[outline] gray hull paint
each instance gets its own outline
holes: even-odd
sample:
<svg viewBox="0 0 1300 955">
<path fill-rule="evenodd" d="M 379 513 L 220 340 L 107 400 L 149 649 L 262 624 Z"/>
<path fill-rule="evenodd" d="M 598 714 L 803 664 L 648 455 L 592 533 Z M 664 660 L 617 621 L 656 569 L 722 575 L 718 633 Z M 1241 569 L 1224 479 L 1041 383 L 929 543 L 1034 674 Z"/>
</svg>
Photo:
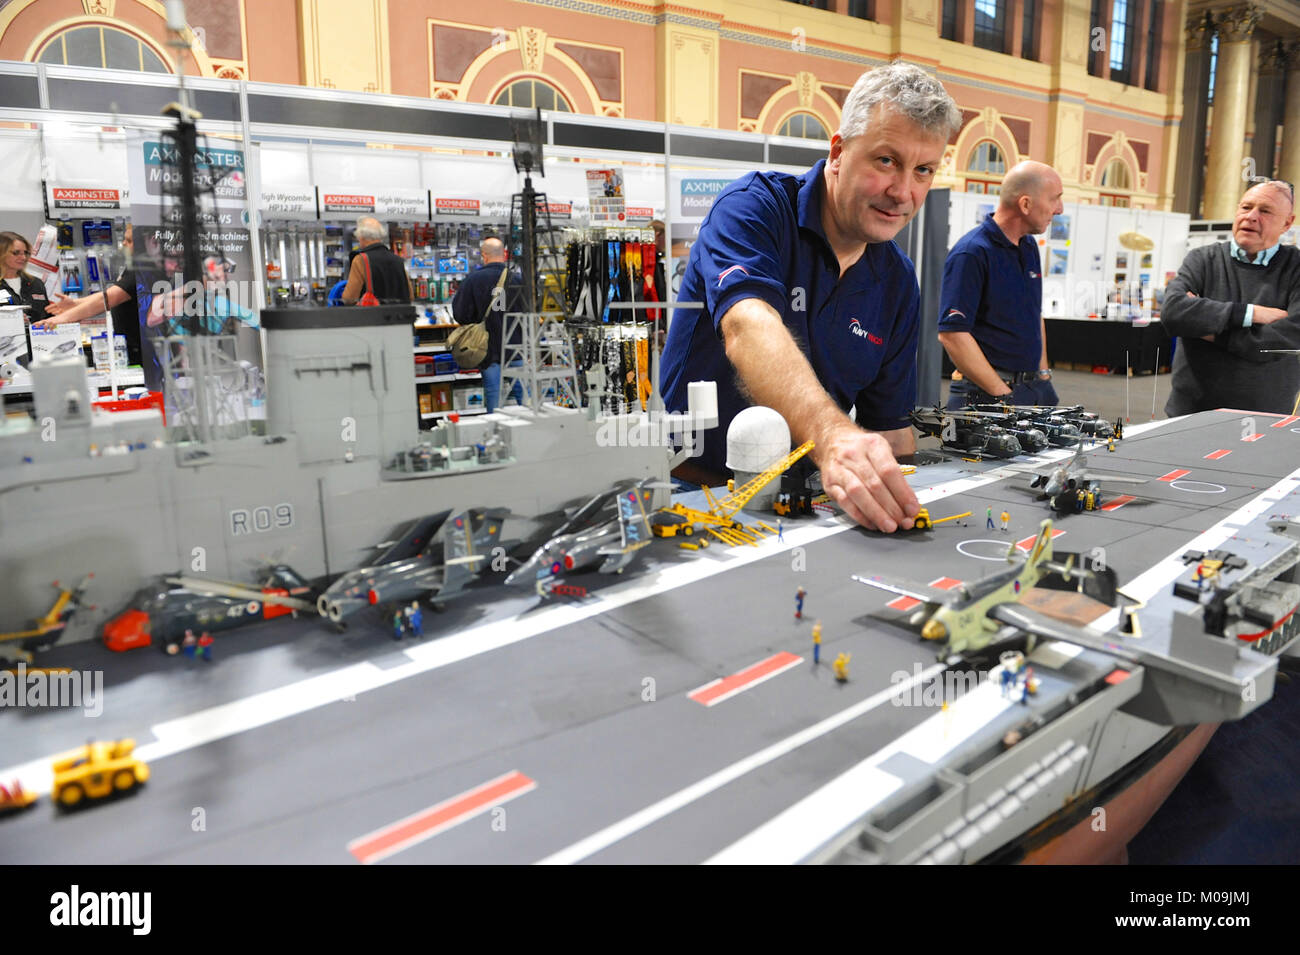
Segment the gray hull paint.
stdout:
<svg viewBox="0 0 1300 955">
<path fill-rule="evenodd" d="M 192 447 L 154 444 L 165 435 L 156 414 L 142 412 L 85 418 L 64 415 L 57 399 L 47 400 L 33 421 L 10 422 L 0 433 L 0 632 L 18 630 L 47 611 L 56 593 L 51 583 L 94 573 L 85 601 L 95 607 L 77 613 L 60 642 L 92 639 L 151 575 L 179 573 L 250 582 L 267 561 L 283 561 L 308 578 L 339 574 L 373 560 L 377 544 L 395 539 L 405 525 L 430 513 L 475 506 L 507 507 L 513 515 L 503 527 L 503 542 L 525 540 L 545 530 L 537 518 L 579 503 L 622 479 L 668 479 L 668 450 L 662 447 L 602 446 L 605 431 L 582 412 L 548 406 L 538 413 L 520 407 L 443 426 L 436 440 L 471 447 L 495 429 L 508 436 L 509 462 L 413 473 L 387 470 L 396 456 L 430 435 L 418 429 L 409 324 L 360 329 L 268 330 L 268 429 L 275 438 L 247 437 L 210 443 L 196 456 Z M 56 407 L 56 441 L 41 440 L 49 407 Z M 65 367 L 63 384 L 48 383 L 46 394 L 63 395 L 69 375 L 85 374 Z M 113 456 L 103 453 L 121 441 L 146 447 Z"/>
</svg>

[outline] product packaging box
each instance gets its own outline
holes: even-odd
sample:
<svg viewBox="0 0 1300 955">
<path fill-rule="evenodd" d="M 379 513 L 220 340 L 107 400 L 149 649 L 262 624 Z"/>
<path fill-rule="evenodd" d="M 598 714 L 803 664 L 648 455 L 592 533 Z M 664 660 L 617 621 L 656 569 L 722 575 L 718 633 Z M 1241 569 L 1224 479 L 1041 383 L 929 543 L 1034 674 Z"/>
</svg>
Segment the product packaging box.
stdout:
<svg viewBox="0 0 1300 955">
<path fill-rule="evenodd" d="M 84 354 L 81 343 L 81 326 L 77 323 L 67 323 L 44 329 L 34 328 L 30 331 L 33 359 L 41 356 L 50 357 L 66 357 L 70 355 L 80 355 L 84 362 Z"/>
<path fill-rule="evenodd" d="M 421 391 L 418 396 L 419 404 L 419 410 L 421 414 L 428 414 L 433 412 L 433 399 L 431 394 L 427 391 Z"/>
<path fill-rule="evenodd" d="M 458 387 L 454 393 L 455 410 L 472 410 L 484 408 L 484 392 L 482 387 L 477 386 Z"/>
<path fill-rule="evenodd" d="M 15 386 L 30 385 L 30 377 L 26 367 L 29 356 L 24 310 L 20 307 L 0 308 L 0 379 Z"/>
</svg>

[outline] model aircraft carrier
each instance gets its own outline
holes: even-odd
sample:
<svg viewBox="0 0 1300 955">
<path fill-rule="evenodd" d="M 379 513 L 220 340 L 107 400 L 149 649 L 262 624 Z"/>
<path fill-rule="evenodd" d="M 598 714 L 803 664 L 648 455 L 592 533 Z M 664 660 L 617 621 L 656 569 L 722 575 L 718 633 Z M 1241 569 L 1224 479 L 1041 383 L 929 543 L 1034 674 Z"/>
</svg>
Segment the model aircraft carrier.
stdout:
<svg viewBox="0 0 1300 955">
<path fill-rule="evenodd" d="M 1028 474 L 989 464 L 951 463 L 920 469 L 910 479 L 935 518 L 970 510 L 975 517 L 914 534 L 874 535 L 827 516 L 786 522 L 782 540 L 688 554 L 660 541 L 644 549 L 635 576 L 574 575 L 592 592 L 585 600 L 550 600 L 485 579 L 431 621 L 417 644 L 395 644 L 377 621 L 340 636 L 319 619 L 281 619 L 220 640 L 212 666 L 148 653 L 116 655 L 87 643 L 51 649 L 46 665 L 104 668 L 108 681 L 97 737 L 134 736 L 153 767 L 151 783 L 131 798 L 62 816 L 47 802 L 3 824 L 7 858 L 23 861 L 577 862 L 968 862 L 1027 858 L 1058 834 L 1082 827 L 1099 840 L 1145 823 L 1116 801 L 1134 780 L 1185 740 L 1196 724 L 1237 718 L 1268 702 L 1279 654 L 1294 652 L 1295 518 L 1300 512 L 1296 420 L 1230 412 L 1212 412 L 1130 431 L 1112 455 L 1099 446 L 1088 464 L 1150 480 L 1109 494 L 1093 512 L 1054 515 Z M 911 626 L 916 610 L 851 580 L 853 574 L 975 586 L 1027 552 L 1049 516 L 1056 558 L 1068 550 L 1113 569 L 1128 612 L 1102 608 L 1090 625 L 1044 617 L 1027 599 L 1024 624 L 1046 635 L 1030 650 L 1019 627 L 997 620 L 983 660 L 949 662 Z M 87 722 L 78 710 L 48 709 L 0 712 L 6 778 L 47 791 L 51 755 L 85 742 Z M 1037 693 L 1009 691 L 999 678 L 1001 653 L 1016 650 L 1033 671 Z M 828 663 L 841 652 L 850 658 L 848 682 L 836 683 Z M 396 841 L 393 827 L 436 818 L 444 821 Z M 194 806 L 203 806 L 211 823 L 201 836 L 189 827 Z M 1008 529 L 985 527 L 985 510 L 1010 513 Z M 822 663 L 812 664 L 814 622 L 823 625 Z M 1194 580 L 1206 560 L 1219 561 L 1214 580 Z M 792 614 L 798 586 L 808 590 L 802 620 Z M 1040 456 L 1044 467 L 1073 455 L 1060 449 Z"/>
<path fill-rule="evenodd" d="M 28 621 L 46 612 L 53 597 L 52 583 L 94 575 L 59 642 L 94 638 L 145 581 L 157 575 L 181 573 L 225 581 L 251 581 L 263 567 L 284 562 L 310 580 L 364 567 L 414 521 L 475 507 L 504 509 L 503 545 L 532 539 L 563 519 L 563 512 L 623 479 L 653 479 L 666 486 L 669 457 L 660 429 L 641 414 L 594 422 L 583 410 L 547 405 L 441 422 L 432 432 L 419 430 L 411 346 L 411 307 L 264 311 L 268 376 L 267 435 L 170 444 L 157 412 L 92 413 L 84 371 L 77 359 L 34 367 L 35 416 L 0 423 L 0 572 L 5 598 L 0 604 L 0 633 L 22 632 Z M 16 652 L 13 644 L 0 642 L 0 656 Z M 624 441 L 607 442 L 606 433 L 622 434 Z"/>
</svg>

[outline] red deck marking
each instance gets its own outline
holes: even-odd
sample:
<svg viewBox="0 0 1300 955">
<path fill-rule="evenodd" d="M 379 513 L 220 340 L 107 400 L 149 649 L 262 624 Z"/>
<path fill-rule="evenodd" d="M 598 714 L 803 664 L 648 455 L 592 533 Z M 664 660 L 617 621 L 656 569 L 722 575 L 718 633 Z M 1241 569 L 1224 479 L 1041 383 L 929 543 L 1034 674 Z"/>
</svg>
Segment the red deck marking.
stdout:
<svg viewBox="0 0 1300 955">
<path fill-rule="evenodd" d="M 1253 434 L 1243 437 L 1242 440 L 1248 442 L 1253 442 L 1262 438 L 1265 434 L 1257 432 Z"/>
<path fill-rule="evenodd" d="M 1286 427 L 1300 420 L 1300 416 L 1292 415 L 1286 417 L 1270 426 L 1274 428 Z"/>
<path fill-rule="evenodd" d="M 689 693 L 688 697 L 698 703 L 710 707 L 773 677 L 799 664 L 803 658 L 793 653 L 781 652 L 748 667 L 730 676 L 713 681 Z"/>
<path fill-rule="evenodd" d="M 1028 551 L 1037 539 L 1038 535 L 1033 535 L 1017 542 L 1016 547 L 1021 550 Z M 1054 540 L 1067 532 L 1061 529 L 1053 528 L 1051 532 L 1051 539 Z"/>
<path fill-rule="evenodd" d="M 1105 679 L 1106 684 L 1115 685 L 1124 681 L 1130 676 L 1130 672 L 1122 669 L 1117 668 L 1110 673 Z"/>
<path fill-rule="evenodd" d="M 1182 469 L 1178 469 L 1156 479 L 1162 482 L 1173 482 L 1191 473 L 1189 470 Z"/>
<path fill-rule="evenodd" d="M 920 605 L 923 601 L 907 596 L 899 596 L 885 605 L 889 608 L 901 611 L 906 611 Z M 960 585 L 962 581 L 947 577 L 941 577 L 930 582 L 930 586 L 945 590 L 950 590 Z"/>
<path fill-rule="evenodd" d="M 1232 453 L 1231 450 L 1224 449 L 1220 449 L 1204 456 L 1207 460 L 1217 460 L 1226 456 Z"/>
<path fill-rule="evenodd" d="M 517 771 L 513 771 L 350 842 L 346 848 L 363 864 L 373 863 L 425 840 L 509 800 L 531 791 L 538 786 L 535 781 Z"/>
<path fill-rule="evenodd" d="M 1121 495 L 1102 506 L 1099 510 L 1106 511 L 1116 510 L 1128 503 L 1137 499 L 1133 496 L 1129 495 Z"/>
</svg>

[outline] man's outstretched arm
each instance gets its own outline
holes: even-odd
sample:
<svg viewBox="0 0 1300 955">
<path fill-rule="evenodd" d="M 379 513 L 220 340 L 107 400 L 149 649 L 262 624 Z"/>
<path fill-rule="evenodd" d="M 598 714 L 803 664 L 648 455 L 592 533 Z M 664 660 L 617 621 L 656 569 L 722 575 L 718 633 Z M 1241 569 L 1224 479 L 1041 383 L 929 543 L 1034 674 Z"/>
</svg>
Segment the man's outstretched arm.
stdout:
<svg viewBox="0 0 1300 955">
<path fill-rule="evenodd" d="M 775 409 L 788 422 L 795 444 L 815 441 L 812 457 L 821 469 L 823 487 L 847 514 L 865 526 L 887 532 L 910 527 L 920 505 L 895 460 L 896 449 L 909 453 L 915 448 L 909 430 L 906 437 L 897 432 L 870 433 L 858 427 L 831 399 L 776 311 L 760 298 L 743 299 L 728 309 L 719 323 L 728 357 L 753 402 Z"/>
</svg>

